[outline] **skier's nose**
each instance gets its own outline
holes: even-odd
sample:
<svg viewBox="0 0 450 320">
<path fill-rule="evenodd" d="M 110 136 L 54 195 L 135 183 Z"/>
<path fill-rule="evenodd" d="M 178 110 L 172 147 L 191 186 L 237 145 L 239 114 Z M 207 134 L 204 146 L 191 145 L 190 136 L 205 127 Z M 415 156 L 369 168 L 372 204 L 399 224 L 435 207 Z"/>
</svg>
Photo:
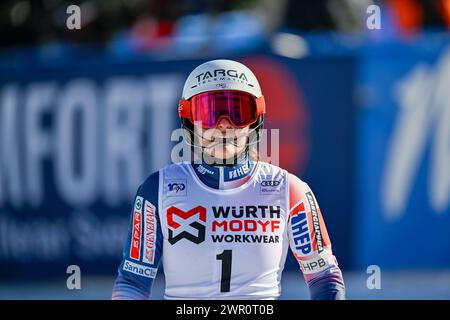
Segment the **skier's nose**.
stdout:
<svg viewBox="0 0 450 320">
<path fill-rule="evenodd" d="M 232 124 L 226 117 L 222 117 L 219 121 L 217 125 L 217 128 L 223 133 L 225 133 L 226 130 L 234 129 L 234 126 Z"/>
</svg>

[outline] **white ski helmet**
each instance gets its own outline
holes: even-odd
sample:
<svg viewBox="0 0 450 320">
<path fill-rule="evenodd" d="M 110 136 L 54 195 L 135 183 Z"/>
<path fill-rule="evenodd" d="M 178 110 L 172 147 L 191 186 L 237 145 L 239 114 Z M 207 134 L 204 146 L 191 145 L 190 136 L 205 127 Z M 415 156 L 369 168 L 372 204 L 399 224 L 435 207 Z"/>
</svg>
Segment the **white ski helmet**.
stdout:
<svg viewBox="0 0 450 320">
<path fill-rule="evenodd" d="M 185 83 L 183 90 L 182 98 L 186 100 L 197 94 L 209 91 L 218 90 L 237 90 L 246 92 L 251 94 L 258 98 L 262 96 L 261 89 L 257 79 L 251 70 L 241 63 L 231 60 L 219 59 L 209 61 L 200 65 L 193 70 L 188 77 Z"/>
<path fill-rule="evenodd" d="M 188 131 L 190 135 L 186 137 L 186 141 L 189 145 L 194 146 L 193 137 L 195 134 L 193 124 L 189 119 L 191 114 L 189 104 L 189 100 L 196 95 L 210 91 L 215 91 L 234 90 L 247 93 L 254 97 L 257 107 L 257 118 L 254 123 L 250 125 L 250 133 L 255 132 L 249 136 L 248 146 L 253 145 L 259 142 L 260 138 L 260 131 L 263 127 L 265 108 L 265 103 L 258 80 L 251 70 L 237 61 L 222 59 L 208 61 L 195 68 L 189 75 L 184 85 L 182 97 L 179 103 L 178 113 L 181 121 L 182 127 Z"/>
</svg>

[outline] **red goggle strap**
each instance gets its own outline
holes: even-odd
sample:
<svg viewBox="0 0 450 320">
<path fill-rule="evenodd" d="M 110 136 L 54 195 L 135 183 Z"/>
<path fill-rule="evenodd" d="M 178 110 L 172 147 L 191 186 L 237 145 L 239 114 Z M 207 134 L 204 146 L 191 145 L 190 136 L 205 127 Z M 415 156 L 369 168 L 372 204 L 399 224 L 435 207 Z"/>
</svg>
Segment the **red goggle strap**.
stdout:
<svg viewBox="0 0 450 320">
<path fill-rule="evenodd" d="M 179 117 L 182 118 L 186 118 L 191 120 L 192 122 L 191 115 L 191 101 L 189 100 L 181 99 L 180 101 L 179 99 L 178 111 Z"/>
<path fill-rule="evenodd" d="M 191 120 L 192 123 L 191 104 L 191 100 L 180 99 L 179 102 L 178 109 L 178 113 L 180 118 L 186 118 Z M 258 117 L 266 113 L 266 108 L 264 96 L 255 99 L 256 107 L 256 117 Z"/>
<path fill-rule="evenodd" d="M 260 97 L 255 99 L 256 103 L 256 116 L 258 117 L 266 113 L 266 106 L 264 96 L 262 96 Z"/>
</svg>

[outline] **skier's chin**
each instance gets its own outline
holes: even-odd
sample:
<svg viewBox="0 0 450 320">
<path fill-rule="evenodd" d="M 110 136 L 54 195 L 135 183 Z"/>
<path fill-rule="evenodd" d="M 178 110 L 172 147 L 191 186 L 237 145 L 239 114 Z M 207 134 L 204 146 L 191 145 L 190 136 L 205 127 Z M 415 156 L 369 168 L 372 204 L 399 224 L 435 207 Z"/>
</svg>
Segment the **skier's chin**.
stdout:
<svg viewBox="0 0 450 320">
<path fill-rule="evenodd" d="M 229 143 L 219 144 L 211 148 L 206 147 L 203 152 L 204 152 L 206 156 L 205 158 L 209 158 L 210 164 L 233 164 L 237 155 L 238 155 L 240 151 L 239 148 Z"/>
</svg>

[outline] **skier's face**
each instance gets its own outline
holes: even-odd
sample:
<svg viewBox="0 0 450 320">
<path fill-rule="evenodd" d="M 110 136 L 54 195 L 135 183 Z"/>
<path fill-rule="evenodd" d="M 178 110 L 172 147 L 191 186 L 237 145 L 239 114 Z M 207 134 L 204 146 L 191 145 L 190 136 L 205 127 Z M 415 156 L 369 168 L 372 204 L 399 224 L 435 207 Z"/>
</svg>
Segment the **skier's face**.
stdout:
<svg viewBox="0 0 450 320">
<path fill-rule="evenodd" d="M 215 128 L 206 129 L 199 126 L 194 125 L 194 129 L 197 135 L 202 137 L 201 141 L 196 142 L 201 144 L 205 153 L 214 158 L 226 160 L 227 159 L 232 159 L 239 154 L 245 149 L 247 141 L 247 135 L 249 131 L 249 126 L 242 128 L 237 128 L 226 118 L 221 118 Z"/>
</svg>

